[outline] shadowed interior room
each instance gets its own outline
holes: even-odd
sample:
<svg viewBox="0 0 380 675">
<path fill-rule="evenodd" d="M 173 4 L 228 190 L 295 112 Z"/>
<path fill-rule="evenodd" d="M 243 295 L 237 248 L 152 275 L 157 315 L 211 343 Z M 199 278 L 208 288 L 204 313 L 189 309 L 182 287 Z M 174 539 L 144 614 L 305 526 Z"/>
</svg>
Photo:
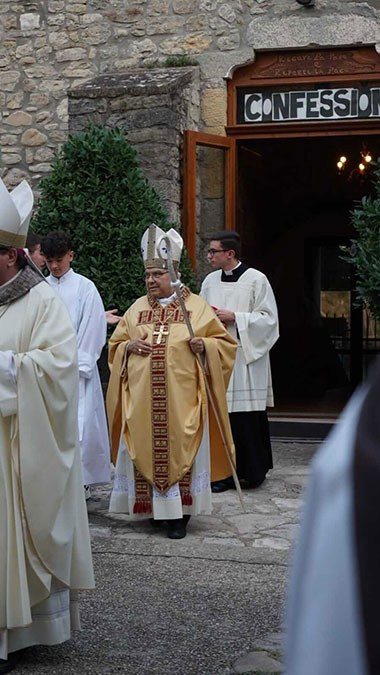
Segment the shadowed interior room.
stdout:
<svg viewBox="0 0 380 675">
<path fill-rule="evenodd" d="M 357 200 L 372 192 L 372 159 L 379 157 L 379 141 L 375 135 L 361 136 L 347 135 L 311 138 L 243 140 L 238 142 L 238 230 L 242 236 L 244 262 L 264 272 L 268 277 L 276 295 L 280 320 L 280 339 L 271 352 L 272 371 L 277 413 L 334 416 L 339 413 L 355 387 L 365 375 L 376 348 L 380 346 L 380 328 L 370 321 L 366 312 L 355 306 L 355 283 L 353 266 L 342 260 L 344 246 L 348 246 L 355 233 L 350 222 L 350 214 Z"/>
</svg>

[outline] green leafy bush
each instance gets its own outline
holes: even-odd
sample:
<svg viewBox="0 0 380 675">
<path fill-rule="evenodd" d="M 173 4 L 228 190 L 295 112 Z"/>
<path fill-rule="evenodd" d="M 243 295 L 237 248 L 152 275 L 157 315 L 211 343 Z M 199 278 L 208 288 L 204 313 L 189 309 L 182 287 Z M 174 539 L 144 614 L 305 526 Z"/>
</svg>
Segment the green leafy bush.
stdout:
<svg viewBox="0 0 380 675">
<path fill-rule="evenodd" d="M 40 182 L 41 197 L 36 209 L 32 224 L 32 230 L 43 234 L 57 230 L 68 232 L 73 238 L 75 250 L 74 269 L 92 280 L 97 287 L 107 308 L 117 307 L 124 312 L 136 298 L 145 293 L 140 245 L 142 234 L 152 222 L 166 231 L 173 226 L 161 205 L 159 195 L 148 183 L 139 165 L 137 152 L 127 141 L 122 130 L 91 126 L 84 132 L 70 137 L 53 163 L 51 173 Z M 186 283 L 193 286 L 193 277 L 188 258 L 184 254 L 181 266 L 182 279 Z"/>
<path fill-rule="evenodd" d="M 358 304 L 365 303 L 373 318 L 380 319 L 380 158 L 374 173 L 377 178 L 374 183 L 374 196 L 364 196 L 351 214 L 351 222 L 358 235 L 356 239 L 351 241 L 351 246 L 345 250 L 344 260 L 356 266 L 356 288 Z"/>
</svg>

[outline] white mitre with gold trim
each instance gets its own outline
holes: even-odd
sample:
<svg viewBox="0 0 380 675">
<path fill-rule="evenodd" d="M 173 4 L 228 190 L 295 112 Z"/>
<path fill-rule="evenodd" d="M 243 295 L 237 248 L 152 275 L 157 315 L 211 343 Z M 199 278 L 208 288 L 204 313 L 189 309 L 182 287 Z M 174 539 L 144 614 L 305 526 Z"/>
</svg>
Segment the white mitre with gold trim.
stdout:
<svg viewBox="0 0 380 675">
<path fill-rule="evenodd" d="M 144 233 L 141 242 L 141 253 L 144 263 L 145 269 L 150 268 L 154 268 L 167 269 L 167 251 L 165 242 L 162 238 L 169 237 L 171 244 L 171 251 L 174 267 L 178 269 L 183 247 L 183 240 L 177 231 L 173 228 L 166 232 L 154 224 L 151 224 Z"/>
<path fill-rule="evenodd" d="M 34 195 L 29 185 L 26 180 L 23 181 L 9 193 L 4 183 L 0 178 L 0 246 L 6 246 L 18 248 L 22 248 L 25 246 L 34 200 Z"/>
</svg>

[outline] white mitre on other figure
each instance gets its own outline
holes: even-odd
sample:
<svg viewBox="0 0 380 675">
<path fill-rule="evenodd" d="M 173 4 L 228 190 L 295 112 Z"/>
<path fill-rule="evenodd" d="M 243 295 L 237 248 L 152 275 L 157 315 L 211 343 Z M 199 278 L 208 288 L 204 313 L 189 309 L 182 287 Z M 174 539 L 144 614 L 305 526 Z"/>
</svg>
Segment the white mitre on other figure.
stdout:
<svg viewBox="0 0 380 675">
<path fill-rule="evenodd" d="M 29 185 L 25 179 L 15 188 L 10 193 L 0 178 L 0 245 L 18 248 L 22 248 L 25 246 L 34 200 L 34 195 Z"/>
<path fill-rule="evenodd" d="M 166 243 L 163 238 L 168 237 L 171 243 L 171 253 L 174 267 L 178 270 L 180 260 L 183 247 L 183 240 L 177 231 L 173 228 L 166 232 L 154 224 L 151 224 L 144 233 L 141 242 L 141 253 L 144 263 L 145 269 L 150 268 L 154 268 L 167 269 L 167 252 Z"/>
</svg>

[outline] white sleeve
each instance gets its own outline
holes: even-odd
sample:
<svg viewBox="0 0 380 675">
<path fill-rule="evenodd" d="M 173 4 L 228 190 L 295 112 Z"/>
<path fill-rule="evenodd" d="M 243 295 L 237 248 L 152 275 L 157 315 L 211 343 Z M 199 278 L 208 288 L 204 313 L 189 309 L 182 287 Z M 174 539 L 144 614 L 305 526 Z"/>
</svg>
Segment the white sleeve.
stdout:
<svg viewBox="0 0 380 675">
<path fill-rule="evenodd" d="M 104 306 L 100 296 L 95 286 L 91 285 L 87 290 L 81 308 L 81 314 L 77 333 L 79 374 L 86 379 L 90 378 L 99 358 L 106 340 L 106 323 Z"/>
<path fill-rule="evenodd" d="M 15 414 L 17 411 L 17 392 L 16 365 L 14 353 L 11 351 L 0 351 L 0 412 L 3 417 L 6 417 Z"/>
<path fill-rule="evenodd" d="M 279 337 L 277 308 L 275 298 L 271 287 L 267 278 L 263 275 L 261 279 L 254 285 L 254 306 L 252 312 L 235 312 L 235 321 L 241 342 L 242 349 L 245 361 L 247 365 L 268 353 L 271 348 Z"/>
</svg>

